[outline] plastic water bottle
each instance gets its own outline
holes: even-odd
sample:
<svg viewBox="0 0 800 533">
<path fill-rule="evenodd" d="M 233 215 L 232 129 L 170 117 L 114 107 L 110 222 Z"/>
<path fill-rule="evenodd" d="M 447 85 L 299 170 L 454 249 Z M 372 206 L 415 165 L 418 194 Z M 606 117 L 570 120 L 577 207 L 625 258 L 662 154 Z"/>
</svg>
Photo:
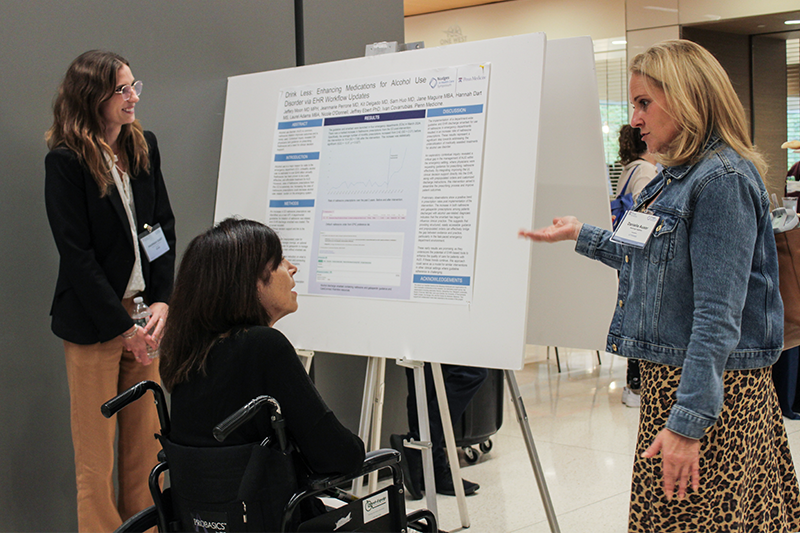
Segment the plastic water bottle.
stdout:
<svg viewBox="0 0 800 533">
<path fill-rule="evenodd" d="M 147 304 L 145 304 L 142 297 L 134 297 L 134 305 L 131 315 L 133 322 L 144 330 L 152 314 L 152 312 Z M 147 348 L 147 352 L 150 359 L 154 359 L 158 357 L 158 349 L 152 349 L 148 344 Z"/>
</svg>

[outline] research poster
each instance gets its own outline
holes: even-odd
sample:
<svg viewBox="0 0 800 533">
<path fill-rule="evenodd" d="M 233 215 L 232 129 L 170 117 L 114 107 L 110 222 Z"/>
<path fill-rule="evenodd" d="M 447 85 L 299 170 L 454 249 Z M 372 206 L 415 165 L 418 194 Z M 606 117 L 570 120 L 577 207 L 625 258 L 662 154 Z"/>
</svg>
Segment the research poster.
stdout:
<svg viewBox="0 0 800 533">
<path fill-rule="evenodd" d="M 471 303 L 472 294 L 486 109 L 490 64 L 476 64 L 285 88 L 280 93 L 269 181 L 267 223 L 280 234 L 285 256 L 300 269 L 295 277 L 299 294 L 377 298 L 461 304 Z"/>
</svg>

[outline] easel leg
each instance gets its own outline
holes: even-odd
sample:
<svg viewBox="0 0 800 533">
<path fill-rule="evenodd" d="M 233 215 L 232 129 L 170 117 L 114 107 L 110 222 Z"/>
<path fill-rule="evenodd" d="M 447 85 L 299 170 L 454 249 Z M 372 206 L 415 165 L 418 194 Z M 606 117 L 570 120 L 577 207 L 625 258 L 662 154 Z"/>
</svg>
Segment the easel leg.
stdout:
<svg viewBox="0 0 800 533">
<path fill-rule="evenodd" d="M 369 450 L 376 450 L 380 448 L 380 439 L 382 428 L 382 418 L 385 393 L 385 378 L 386 360 L 383 358 L 371 358 L 377 360 L 375 366 L 374 372 L 375 374 L 373 382 L 374 386 L 374 394 L 372 414 L 371 433 L 371 439 L 369 443 Z M 369 495 L 377 490 L 378 478 L 378 472 L 376 471 L 369 474 L 368 491 Z"/>
<path fill-rule="evenodd" d="M 470 524 L 466 503 L 464 488 L 460 472 L 460 467 L 459 462 L 445 386 L 440 363 L 431 363 L 432 371 L 440 413 L 449 463 L 455 491 L 457 499 L 462 527 L 469 528 Z"/>
<path fill-rule="evenodd" d="M 523 401 L 517 384 L 514 372 L 511 370 L 504 370 L 506 381 L 511 392 L 516 411 L 517 418 L 521 428 L 535 476 L 538 488 L 547 517 L 551 532 L 554 533 L 560 533 L 556 515 L 549 494 L 541 465 L 535 447 Z"/>
<path fill-rule="evenodd" d="M 421 452 L 423 467 L 423 477 L 426 494 L 426 502 L 427 508 L 435 515 L 438 524 L 439 518 L 436 497 L 435 476 L 434 476 L 430 429 L 430 424 L 427 405 L 427 397 L 424 372 L 424 363 L 418 362 L 414 362 L 413 371 L 415 387 L 420 439 L 420 444 L 422 444 Z"/>
<path fill-rule="evenodd" d="M 365 375 L 364 393 L 362 401 L 359 424 L 359 430 L 358 434 L 369 451 L 371 424 L 373 417 L 373 408 L 375 404 L 376 385 L 377 375 L 377 358 L 370 356 L 367 360 L 367 365 Z M 353 480 L 351 492 L 358 496 L 363 496 L 362 489 L 362 481 L 360 478 Z"/>
</svg>

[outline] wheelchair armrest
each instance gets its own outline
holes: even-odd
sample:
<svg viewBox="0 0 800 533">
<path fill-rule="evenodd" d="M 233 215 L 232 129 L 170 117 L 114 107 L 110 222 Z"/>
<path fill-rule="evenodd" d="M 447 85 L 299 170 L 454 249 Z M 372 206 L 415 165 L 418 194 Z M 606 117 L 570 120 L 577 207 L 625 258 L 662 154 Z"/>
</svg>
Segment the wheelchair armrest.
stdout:
<svg viewBox="0 0 800 533">
<path fill-rule="evenodd" d="M 321 494 L 332 488 L 351 482 L 377 470 L 388 467 L 392 469 L 393 485 L 402 489 L 402 473 L 399 465 L 401 456 L 397 450 L 387 448 L 377 450 L 367 453 L 360 469 L 355 472 L 342 475 L 334 475 L 315 477 L 310 478 L 307 485 L 299 489 L 285 506 L 282 532 L 285 530 L 300 502 L 310 497 Z"/>
<path fill-rule="evenodd" d="M 313 492 L 317 492 L 352 481 L 354 479 L 378 470 L 395 465 L 399 465 L 401 454 L 393 449 L 388 448 L 371 451 L 367 453 L 360 469 L 354 472 L 346 474 L 340 474 L 317 477 L 310 478 L 306 490 Z"/>
</svg>

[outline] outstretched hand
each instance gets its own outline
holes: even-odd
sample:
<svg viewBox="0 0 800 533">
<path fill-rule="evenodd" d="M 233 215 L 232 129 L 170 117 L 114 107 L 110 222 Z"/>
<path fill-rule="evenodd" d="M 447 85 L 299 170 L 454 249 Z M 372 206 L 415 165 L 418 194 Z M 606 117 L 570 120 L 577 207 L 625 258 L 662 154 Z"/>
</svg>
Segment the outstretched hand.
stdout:
<svg viewBox="0 0 800 533">
<path fill-rule="evenodd" d="M 583 224 L 575 216 L 567 216 L 563 217 L 557 217 L 553 219 L 553 225 L 533 231 L 521 229 L 517 236 L 526 238 L 536 242 L 547 242 L 552 243 L 567 240 L 577 240 L 579 234 Z"/>
<path fill-rule="evenodd" d="M 652 458 L 660 452 L 662 456 L 663 486 L 668 502 L 673 498 L 675 485 L 679 485 L 677 496 L 680 501 L 686 497 L 686 490 L 691 480 L 691 489 L 696 492 L 699 488 L 699 463 L 700 441 L 683 436 L 663 428 L 657 435 L 654 441 L 641 456 L 645 458 Z"/>
</svg>

